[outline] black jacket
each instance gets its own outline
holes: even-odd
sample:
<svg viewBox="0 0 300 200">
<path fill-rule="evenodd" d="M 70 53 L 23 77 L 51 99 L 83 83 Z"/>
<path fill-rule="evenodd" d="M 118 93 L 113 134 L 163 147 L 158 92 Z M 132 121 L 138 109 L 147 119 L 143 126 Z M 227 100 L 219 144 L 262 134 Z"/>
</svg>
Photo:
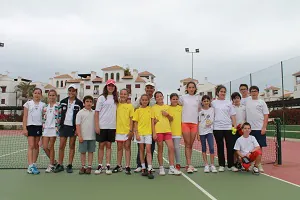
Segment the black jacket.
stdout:
<svg viewBox="0 0 300 200">
<path fill-rule="evenodd" d="M 64 126 L 64 123 L 68 107 L 68 100 L 69 98 L 68 97 L 60 101 L 61 116 L 60 125 L 61 127 Z M 79 111 L 83 108 L 83 104 L 82 101 L 76 98 L 75 101 L 74 109 L 73 114 L 73 126 L 75 130 L 76 128 L 76 116 Z"/>
</svg>

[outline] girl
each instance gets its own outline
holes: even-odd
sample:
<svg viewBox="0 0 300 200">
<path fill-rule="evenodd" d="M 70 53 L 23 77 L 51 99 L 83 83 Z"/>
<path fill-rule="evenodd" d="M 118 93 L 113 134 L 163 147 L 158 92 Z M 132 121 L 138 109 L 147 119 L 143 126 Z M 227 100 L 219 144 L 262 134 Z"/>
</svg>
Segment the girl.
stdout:
<svg viewBox="0 0 300 200">
<path fill-rule="evenodd" d="M 229 100 L 225 100 L 226 93 L 226 89 L 224 85 L 220 85 L 216 87 L 216 91 L 217 99 L 211 102 L 211 104 L 214 109 L 215 113 L 214 121 L 213 125 L 214 129 L 214 135 L 217 145 L 218 156 L 219 166 L 219 172 L 224 172 L 225 168 L 224 144 L 224 137 L 226 142 L 227 153 L 228 169 L 235 172 L 239 170 L 233 166 L 234 162 L 234 137 L 232 133 L 232 124 L 236 129 L 236 113 L 231 102 Z"/>
<path fill-rule="evenodd" d="M 42 112 L 44 105 L 41 101 L 42 94 L 42 90 L 36 87 L 33 91 L 33 100 L 27 101 L 24 105 L 23 126 L 23 134 L 27 137 L 28 141 L 28 152 L 27 150 L 28 158 L 28 166 L 29 164 L 27 171 L 29 174 L 38 174 L 40 173 L 38 169 L 37 170 L 36 162 L 38 157 L 39 149 L 39 144 L 40 138 L 42 135 Z"/>
<path fill-rule="evenodd" d="M 182 118 L 182 106 L 178 105 L 178 101 L 179 97 L 178 94 L 174 93 L 173 92 L 170 96 L 171 105 L 168 110 L 170 115 L 172 116 L 171 124 L 171 129 L 174 146 L 175 152 L 176 165 L 176 169 L 179 170 L 181 169 L 180 162 L 180 144 L 182 132 L 181 124 Z"/>
<path fill-rule="evenodd" d="M 158 152 L 158 160 L 160 168 L 159 173 L 159 175 L 165 175 L 165 171 L 163 165 L 163 142 L 165 141 L 166 144 L 168 148 L 168 152 L 170 168 L 168 174 L 171 175 L 179 175 L 182 173 L 181 172 L 174 168 L 174 145 L 173 145 L 171 129 L 170 123 L 173 119 L 173 118 L 170 114 L 169 116 L 168 110 L 169 106 L 164 104 L 163 100 L 164 98 L 163 94 L 159 91 L 157 91 L 154 95 L 156 102 L 156 103 L 152 108 L 152 126 L 153 138 L 157 138 Z"/>
<path fill-rule="evenodd" d="M 43 136 L 42 138 L 43 148 L 46 154 L 49 158 L 50 159 L 50 163 L 47 168 L 45 172 L 48 173 L 52 172 L 54 170 L 55 160 L 54 161 L 55 156 L 54 145 L 56 140 L 56 136 L 58 136 L 58 131 L 60 116 L 59 105 L 56 101 L 57 97 L 57 92 L 53 89 L 48 92 L 48 105 L 45 105 L 43 109 Z"/>
<path fill-rule="evenodd" d="M 106 146 L 106 174 L 108 175 L 113 174 L 110 167 L 111 155 L 111 143 L 115 142 L 116 130 L 116 113 L 118 101 L 117 89 L 115 81 L 113 79 L 109 79 L 106 83 L 105 87 L 104 87 L 102 95 L 98 98 L 95 111 L 95 121 L 96 141 L 99 142 L 98 159 L 98 167 L 96 171 L 95 169 L 95 174 L 100 174 L 103 170 L 102 164 L 104 155 L 104 149 Z"/>
<path fill-rule="evenodd" d="M 125 173 L 129 175 L 131 174 L 130 162 L 131 152 L 131 142 L 133 134 L 132 127 L 132 119 L 134 111 L 134 109 L 131 103 L 128 103 L 128 93 L 127 89 L 122 89 L 120 92 L 120 101 L 117 107 L 117 127 L 116 131 L 117 151 L 117 166 L 114 168 L 113 173 L 116 173 L 122 171 L 122 167 L 121 165 L 123 153 L 123 149 L 125 148 L 125 156 L 126 162 Z"/>
<path fill-rule="evenodd" d="M 140 158 L 142 169 L 142 176 L 148 176 L 149 179 L 153 179 L 154 177 L 152 173 L 152 156 L 151 152 L 152 138 L 152 126 L 151 109 L 148 105 L 149 103 L 149 99 L 147 94 L 143 94 L 140 99 L 140 106 L 134 113 L 133 119 L 134 123 L 134 130 L 135 138 L 137 142 L 139 145 Z M 146 171 L 145 158 L 144 159 L 145 153 L 145 145 L 146 147 L 146 151 L 148 167 L 148 172 Z M 153 135 L 153 139 L 156 139 L 156 135 Z"/>
<path fill-rule="evenodd" d="M 200 109 L 200 102 L 199 97 L 200 96 L 196 95 L 197 91 L 196 84 L 193 82 L 189 82 L 186 86 L 186 95 L 182 96 L 180 99 L 180 104 L 183 106 L 182 111 L 182 129 L 185 146 L 185 147 L 186 165 L 187 163 L 186 169 L 188 173 L 192 173 L 198 171 L 191 164 L 192 151 L 192 147 L 195 139 L 198 132 L 198 113 Z"/>
<path fill-rule="evenodd" d="M 214 114 L 214 110 L 210 105 L 210 98 L 207 94 L 202 97 L 202 109 L 199 113 L 199 135 L 197 135 L 198 140 L 201 141 L 202 151 L 202 156 L 205 164 L 204 171 L 206 173 L 212 172 L 215 173 L 217 172 L 216 168 L 214 165 L 214 147 L 213 128 Z M 207 142 L 209 147 L 210 157 L 211 166 L 209 167 L 207 159 L 206 148 L 206 140 Z"/>
</svg>

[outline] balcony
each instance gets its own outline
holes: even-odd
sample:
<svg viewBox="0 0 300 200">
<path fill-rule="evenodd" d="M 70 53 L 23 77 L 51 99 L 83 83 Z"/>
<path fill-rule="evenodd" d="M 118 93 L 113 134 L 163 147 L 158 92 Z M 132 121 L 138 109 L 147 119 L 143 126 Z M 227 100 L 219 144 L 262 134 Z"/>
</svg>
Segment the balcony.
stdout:
<svg viewBox="0 0 300 200">
<path fill-rule="evenodd" d="M 93 93 L 93 95 L 99 95 L 100 91 L 99 93 L 99 90 L 94 90 Z"/>
</svg>

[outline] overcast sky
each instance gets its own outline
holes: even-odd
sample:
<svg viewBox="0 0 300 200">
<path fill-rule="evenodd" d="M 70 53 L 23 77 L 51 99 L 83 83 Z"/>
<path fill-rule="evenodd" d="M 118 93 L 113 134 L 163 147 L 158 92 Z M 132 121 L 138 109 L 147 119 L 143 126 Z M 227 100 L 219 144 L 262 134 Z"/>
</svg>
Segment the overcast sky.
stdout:
<svg viewBox="0 0 300 200">
<path fill-rule="evenodd" d="M 85 0 L 52 0 L 45 1 L 35 0 L 0 0 L 1 9 L 0 16 L 0 42 L 5 42 L 5 47 L 0 49 L 0 73 L 10 72 L 10 76 L 20 76 L 38 81 L 48 82 L 48 78 L 53 76 L 56 71 L 67 73 L 71 71 L 77 71 L 81 73 L 88 73 L 93 69 L 102 76 L 101 68 L 116 65 L 138 69 L 140 71 L 148 70 L 157 76 L 156 81 L 159 89 L 168 92 L 174 91 L 178 88 L 180 79 L 191 77 L 191 55 L 186 53 L 184 49 L 188 47 L 192 50 L 196 48 L 200 48 L 200 53 L 194 56 L 194 77 L 201 81 L 206 77 L 213 83 L 224 83 L 272 65 L 286 59 L 300 55 L 300 1 L 294 0 L 253 0 L 249 1 L 237 0 L 216 1 L 200 0 L 161 0 L 143 1 L 121 0 L 117 1 Z"/>
</svg>

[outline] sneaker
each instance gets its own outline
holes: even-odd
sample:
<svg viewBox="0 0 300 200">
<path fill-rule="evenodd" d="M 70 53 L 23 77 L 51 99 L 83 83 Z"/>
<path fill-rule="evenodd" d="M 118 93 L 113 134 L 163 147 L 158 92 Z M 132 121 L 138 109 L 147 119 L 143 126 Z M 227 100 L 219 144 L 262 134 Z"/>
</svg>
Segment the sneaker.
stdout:
<svg viewBox="0 0 300 200">
<path fill-rule="evenodd" d="M 148 175 L 148 179 L 154 179 L 153 171 L 151 170 L 149 170 L 148 173 L 147 177 Z"/>
<path fill-rule="evenodd" d="M 210 171 L 210 169 L 208 165 L 205 165 L 204 169 L 204 173 L 209 173 Z"/>
<path fill-rule="evenodd" d="M 58 173 L 62 171 L 64 171 L 64 166 L 59 164 L 58 164 L 53 171 L 54 173 Z"/>
<path fill-rule="evenodd" d="M 255 167 L 253 167 L 252 173 L 255 175 L 259 175 L 260 173 L 259 168 Z"/>
<path fill-rule="evenodd" d="M 130 167 L 126 167 L 125 170 L 125 174 L 130 175 L 131 175 L 131 168 Z"/>
<path fill-rule="evenodd" d="M 82 166 L 80 170 L 79 169 L 79 173 L 80 175 L 85 174 L 86 170 L 86 168 Z"/>
<path fill-rule="evenodd" d="M 220 172 L 224 172 L 225 171 L 225 167 L 221 166 L 220 166 L 218 170 Z"/>
<path fill-rule="evenodd" d="M 46 173 L 50 173 L 54 170 L 54 166 L 52 165 L 48 165 L 47 169 L 45 171 Z"/>
<path fill-rule="evenodd" d="M 40 173 L 40 172 L 34 164 L 31 168 L 32 174 L 36 175 Z"/>
<path fill-rule="evenodd" d="M 86 167 L 85 174 L 89 174 L 87 175 L 91 174 L 92 168 L 93 167 L 88 167 L 87 169 Z"/>
<path fill-rule="evenodd" d="M 30 165 L 27 170 L 28 175 L 29 174 L 32 174 L 32 170 Z"/>
<path fill-rule="evenodd" d="M 170 168 L 168 172 L 169 175 L 181 175 L 181 171 L 180 171 L 175 168 Z"/>
<path fill-rule="evenodd" d="M 234 166 L 233 166 L 229 169 L 233 172 L 238 172 L 240 170 Z"/>
<path fill-rule="evenodd" d="M 141 175 L 144 176 L 148 176 L 148 173 L 146 169 L 142 169 L 142 171 Z"/>
<path fill-rule="evenodd" d="M 237 162 L 235 165 L 236 168 L 240 170 L 242 169 L 242 166 L 240 162 Z"/>
<path fill-rule="evenodd" d="M 159 168 L 159 174 L 160 176 L 164 176 L 166 173 L 165 174 L 165 170 L 162 166 L 162 168 Z"/>
<path fill-rule="evenodd" d="M 179 171 L 181 170 L 181 168 L 180 164 L 176 164 L 175 168 Z"/>
<path fill-rule="evenodd" d="M 58 164 L 57 160 L 55 160 L 53 165 L 55 168 Z"/>
<path fill-rule="evenodd" d="M 108 175 L 111 175 L 112 174 L 112 170 L 111 170 L 109 165 L 107 165 L 106 170 L 106 172 L 104 172 Z"/>
<path fill-rule="evenodd" d="M 67 165 L 66 170 L 67 173 L 73 173 L 72 164 L 68 164 L 70 165 Z"/>
<path fill-rule="evenodd" d="M 122 172 L 123 171 L 122 166 L 117 165 L 113 170 L 112 172 L 115 173 Z"/>
<path fill-rule="evenodd" d="M 98 175 L 102 173 L 103 170 L 102 165 L 98 165 L 97 170 L 95 170 L 94 174 Z"/>
<path fill-rule="evenodd" d="M 216 173 L 218 172 L 215 166 L 213 165 L 212 164 L 210 168 L 211 172 Z"/>
<path fill-rule="evenodd" d="M 264 171 L 264 170 L 261 164 L 260 163 L 258 167 L 259 171 L 259 172 L 263 173 Z"/>
<path fill-rule="evenodd" d="M 192 174 L 194 172 L 193 169 L 194 168 L 188 167 L 186 171 L 188 172 L 186 173 Z"/>
<path fill-rule="evenodd" d="M 251 171 L 252 171 L 254 166 L 254 162 L 252 162 L 248 170 Z"/>
<path fill-rule="evenodd" d="M 137 167 L 134 171 L 136 173 L 142 172 L 142 168 L 141 167 Z"/>
</svg>

